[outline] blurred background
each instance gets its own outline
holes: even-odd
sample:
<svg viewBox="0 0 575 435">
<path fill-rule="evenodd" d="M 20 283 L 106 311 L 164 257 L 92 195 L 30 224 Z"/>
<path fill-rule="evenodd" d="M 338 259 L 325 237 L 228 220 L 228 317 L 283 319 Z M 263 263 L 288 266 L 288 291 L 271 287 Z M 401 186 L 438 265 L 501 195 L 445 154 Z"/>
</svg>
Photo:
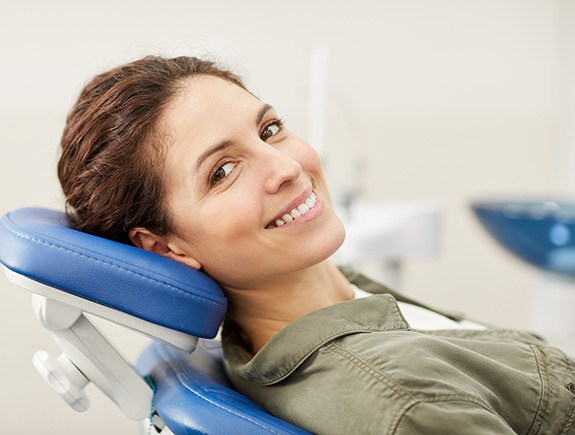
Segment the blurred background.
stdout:
<svg viewBox="0 0 575 435">
<path fill-rule="evenodd" d="M 238 72 L 257 95 L 276 106 L 290 128 L 320 147 L 335 199 L 343 204 L 351 200 L 376 204 L 430 201 L 442 211 L 437 252 L 401 260 L 401 291 L 434 306 L 465 312 L 473 319 L 504 327 L 529 329 L 530 295 L 541 276 L 512 257 L 491 240 L 470 212 L 470 202 L 478 199 L 571 197 L 575 196 L 575 1 L 569 0 L 332 0 L 271 2 L 261 0 L 227 1 L 140 0 L 84 2 L 57 0 L 49 1 L 4 1 L 0 7 L 0 149 L 0 213 L 29 205 L 62 208 L 63 203 L 55 171 L 60 136 L 67 113 L 84 83 L 96 73 L 147 54 L 209 56 Z M 82 415 L 70 410 L 43 382 L 30 363 L 34 351 L 41 348 L 56 353 L 55 346 L 33 317 L 29 294 L 1 276 L 3 314 L 0 318 L 1 367 L 4 380 L 0 393 L 0 434 L 135 434 L 136 424 L 126 420 L 100 392 L 87 387 L 93 407 Z M 120 329 L 102 325 L 129 357 L 135 356 L 146 341 Z"/>
</svg>

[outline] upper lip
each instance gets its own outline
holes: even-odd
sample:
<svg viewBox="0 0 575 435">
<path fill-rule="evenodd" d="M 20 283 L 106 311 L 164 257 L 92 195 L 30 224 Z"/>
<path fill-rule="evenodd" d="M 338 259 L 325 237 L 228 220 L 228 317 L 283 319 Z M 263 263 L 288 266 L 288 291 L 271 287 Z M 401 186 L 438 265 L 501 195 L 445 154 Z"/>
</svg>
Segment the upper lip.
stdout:
<svg viewBox="0 0 575 435">
<path fill-rule="evenodd" d="M 274 223 L 277 219 L 282 219 L 282 216 L 290 212 L 299 205 L 305 202 L 306 200 L 311 194 L 313 190 L 311 186 L 303 192 L 298 196 L 292 200 L 283 208 L 281 212 L 276 215 L 273 219 L 269 221 L 267 225 Z"/>
</svg>

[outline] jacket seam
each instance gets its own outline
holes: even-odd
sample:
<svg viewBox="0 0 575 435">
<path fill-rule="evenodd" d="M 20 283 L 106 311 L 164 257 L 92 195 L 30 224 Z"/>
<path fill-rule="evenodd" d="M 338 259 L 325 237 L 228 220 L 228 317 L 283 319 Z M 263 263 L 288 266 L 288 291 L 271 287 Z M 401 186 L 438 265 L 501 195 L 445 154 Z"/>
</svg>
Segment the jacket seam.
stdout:
<svg viewBox="0 0 575 435">
<path fill-rule="evenodd" d="M 432 397 L 427 396 L 423 397 L 417 397 L 405 389 L 395 381 L 382 373 L 366 361 L 360 358 L 354 353 L 332 342 L 326 345 L 325 348 L 340 355 L 348 360 L 357 367 L 386 385 L 407 402 L 398 410 L 389 427 L 389 435 L 395 434 L 402 419 L 410 409 L 421 403 L 432 403 L 437 402 L 458 401 L 472 403 L 484 409 L 497 417 L 506 424 L 508 424 L 495 410 L 482 400 L 473 395 L 457 394 L 443 394 Z"/>
<path fill-rule="evenodd" d="M 408 411 L 417 405 L 425 403 L 450 402 L 460 402 L 471 403 L 484 409 L 494 415 L 508 426 L 510 426 L 508 422 L 491 407 L 481 400 L 474 396 L 461 394 L 452 394 L 450 395 L 438 395 L 434 397 L 429 397 L 421 398 L 413 402 L 405 405 L 398 411 L 390 426 L 388 433 L 390 435 L 396 434 L 402 419 L 405 417 Z"/>
<path fill-rule="evenodd" d="M 575 420 L 575 407 L 572 406 L 569 414 L 566 418 L 566 421 L 562 431 L 561 434 L 567 434 L 569 430 L 573 427 L 573 423 Z"/>
<path fill-rule="evenodd" d="M 541 418 L 548 405 L 550 394 L 548 373 L 539 357 L 536 347 L 533 345 L 529 345 L 535 360 L 536 366 L 540 381 L 541 388 L 538 406 L 532 423 L 527 433 L 535 435 L 540 432 L 542 423 Z"/>
<path fill-rule="evenodd" d="M 571 405 L 570 413 L 566 416 L 561 434 L 566 434 L 573 427 L 573 423 L 575 420 L 575 405 Z M 558 350 L 567 366 L 571 369 L 571 373 L 573 373 L 573 366 L 566 354 L 559 349 Z"/>
<path fill-rule="evenodd" d="M 325 348 L 340 355 L 345 358 L 361 370 L 383 383 L 391 389 L 402 398 L 411 402 L 417 400 L 414 396 L 403 388 L 395 381 L 382 373 L 366 361 L 360 358 L 355 354 L 332 342 L 326 345 Z"/>
</svg>

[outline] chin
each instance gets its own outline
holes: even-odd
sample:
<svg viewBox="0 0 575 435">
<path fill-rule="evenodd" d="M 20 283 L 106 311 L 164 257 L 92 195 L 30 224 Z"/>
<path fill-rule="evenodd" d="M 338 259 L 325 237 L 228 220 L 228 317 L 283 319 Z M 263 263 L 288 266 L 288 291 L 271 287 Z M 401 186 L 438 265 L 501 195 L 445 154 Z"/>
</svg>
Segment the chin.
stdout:
<svg viewBox="0 0 575 435">
<path fill-rule="evenodd" d="M 324 232 L 320 241 L 316 242 L 317 251 L 315 251 L 318 256 L 318 263 L 329 258 L 340 248 L 344 241 L 346 235 L 344 226 L 342 222 L 339 218 L 335 218 L 326 236 Z"/>
</svg>

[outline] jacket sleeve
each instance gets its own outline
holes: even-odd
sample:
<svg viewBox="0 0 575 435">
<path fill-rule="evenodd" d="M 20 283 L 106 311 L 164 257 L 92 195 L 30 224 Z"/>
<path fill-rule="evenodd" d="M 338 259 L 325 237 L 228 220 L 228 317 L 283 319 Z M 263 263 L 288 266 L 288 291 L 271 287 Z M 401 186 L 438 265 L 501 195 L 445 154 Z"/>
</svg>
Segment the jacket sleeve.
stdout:
<svg viewBox="0 0 575 435">
<path fill-rule="evenodd" d="M 395 427 L 391 432 L 395 435 L 410 435 L 415 434 L 438 435 L 447 435 L 451 434 L 464 435 L 496 434 L 501 435 L 517 434 L 501 416 L 477 403 L 470 401 L 457 399 L 455 400 L 441 400 L 429 402 L 420 402 L 410 408 L 400 416 Z"/>
</svg>

